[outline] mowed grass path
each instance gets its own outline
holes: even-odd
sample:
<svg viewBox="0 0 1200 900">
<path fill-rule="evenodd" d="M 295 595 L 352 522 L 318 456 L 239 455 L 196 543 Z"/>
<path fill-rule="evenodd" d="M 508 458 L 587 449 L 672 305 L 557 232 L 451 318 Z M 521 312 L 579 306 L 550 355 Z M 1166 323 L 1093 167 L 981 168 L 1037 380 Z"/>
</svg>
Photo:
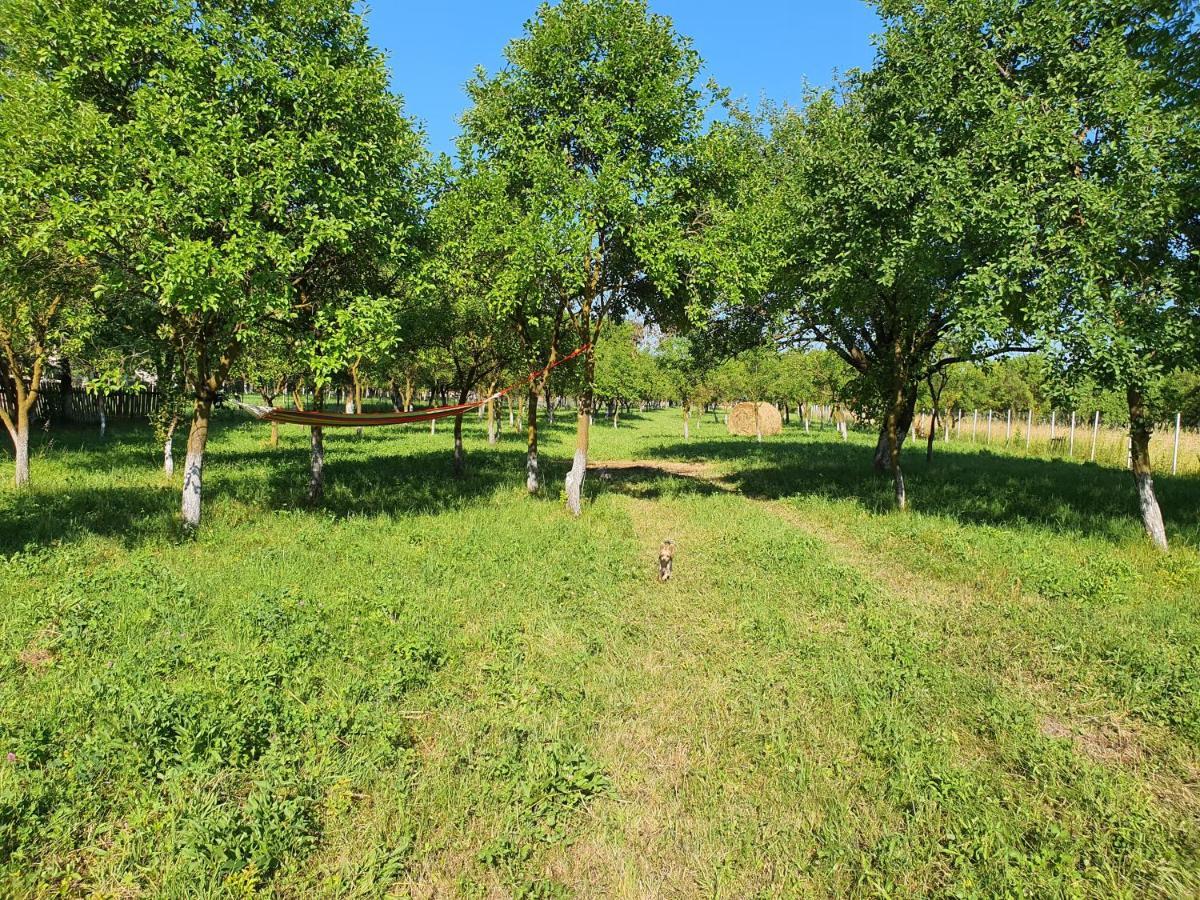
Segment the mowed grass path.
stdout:
<svg viewBox="0 0 1200 900">
<path fill-rule="evenodd" d="M 320 511 L 304 507 L 305 433 L 286 427 L 281 448 L 266 447 L 266 429 L 227 415 L 210 443 L 204 529 L 193 541 L 175 531 L 178 488 L 161 477 L 146 429 L 44 435 L 33 460 L 34 490 L 0 492 L 0 896 L 772 897 L 777 896 L 1196 896 L 1200 877 L 1200 481 L 1158 479 L 1175 551 L 1161 558 L 1141 538 L 1128 473 L 1082 464 L 949 449 L 927 469 L 920 451 L 907 461 L 913 512 L 891 513 L 888 482 L 869 473 L 870 439 L 790 429 L 765 445 L 731 438 L 709 418 L 684 445 L 677 412 L 664 411 L 593 429 L 593 458 L 693 464 L 694 478 L 641 469 L 591 473 L 586 516 L 574 522 L 559 502 L 574 423 L 565 418 L 543 441 L 550 485 L 541 499 L 524 496 L 522 439 L 510 432 L 492 449 L 469 417 L 469 476 L 452 478 L 448 427 L 331 434 L 326 502 Z M 667 536 L 679 545 L 675 580 L 656 583 L 655 552 Z"/>
</svg>

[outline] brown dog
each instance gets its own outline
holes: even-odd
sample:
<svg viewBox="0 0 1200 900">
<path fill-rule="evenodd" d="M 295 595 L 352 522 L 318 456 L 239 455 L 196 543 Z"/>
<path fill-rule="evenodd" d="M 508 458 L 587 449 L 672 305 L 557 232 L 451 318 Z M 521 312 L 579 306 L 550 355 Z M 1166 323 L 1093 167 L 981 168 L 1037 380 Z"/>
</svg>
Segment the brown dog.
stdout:
<svg viewBox="0 0 1200 900">
<path fill-rule="evenodd" d="M 659 555 L 660 581 L 664 581 L 669 580 L 672 576 L 673 559 L 675 554 L 675 543 L 671 540 L 666 540 L 661 543 Z"/>
</svg>

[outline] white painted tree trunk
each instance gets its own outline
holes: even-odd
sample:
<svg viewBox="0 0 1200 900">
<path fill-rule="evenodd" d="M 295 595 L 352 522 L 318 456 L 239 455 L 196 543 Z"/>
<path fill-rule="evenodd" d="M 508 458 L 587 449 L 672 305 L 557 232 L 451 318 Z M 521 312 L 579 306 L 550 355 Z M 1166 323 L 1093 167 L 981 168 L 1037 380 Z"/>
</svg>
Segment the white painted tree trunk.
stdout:
<svg viewBox="0 0 1200 900">
<path fill-rule="evenodd" d="M 16 432 L 9 432 L 13 442 L 15 463 L 14 474 L 14 484 L 18 489 L 27 486 L 30 480 L 29 438 L 30 434 L 28 413 L 19 413 L 17 419 Z"/>
<path fill-rule="evenodd" d="M 571 469 L 568 473 L 565 480 L 568 510 L 577 517 L 582 513 L 582 495 L 586 472 L 589 441 L 589 430 L 592 423 L 589 403 L 585 402 L 577 417 L 577 435 L 576 448 Z"/>
<path fill-rule="evenodd" d="M 194 413 L 188 439 L 182 495 L 182 516 L 184 528 L 193 531 L 199 527 L 201 519 L 201 506 L 204 456 L 208 434 L 211 409 L 211 401 L 198 401 Z"/>
<path fill-rule="evenodd" d="M 167 478 L 173 477 L 174 471 L 173 444 L 172 440 L 169 436 L 164 442 L 163 449 L 163 463 L 164 473 Z"/>
<path fill-rule="evenodd" d="M 1140 514 L 1146 531 L 1155 547 L 1163 551 L 1168 551 L 1168 545 L 1162 513 L 1155 494 L 1152 477 L 1148 471 L 1142 472 L 1135 471 L 1135 480 L 1137 487 L 1138 499 Z"/>
<path fill-rule="evenodd" d="M 100 425 L 99 429 L 101 438 L 106 436 L 107 418 L 102 399 L 99 413 L 100 417 L 99 424 Z"/>
<path fill-rule="evenodd" d="M 566 477 L 567 506 L 571 513 L 576 516 L 582 515 L 582 495 L 583 485 L 586 473 L 587 458 L 585 450 L 577 448 L 574 455 L 572 467 Z"/>
</svg>

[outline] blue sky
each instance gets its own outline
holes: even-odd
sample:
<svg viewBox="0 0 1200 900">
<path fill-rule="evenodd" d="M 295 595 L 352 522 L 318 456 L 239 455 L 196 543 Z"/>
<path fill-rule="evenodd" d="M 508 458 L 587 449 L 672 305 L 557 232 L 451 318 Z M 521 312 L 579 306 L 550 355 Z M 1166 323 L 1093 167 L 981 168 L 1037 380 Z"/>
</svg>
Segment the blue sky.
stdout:
<svg viewBox="0 0 1200 900">
<path fill-rule="evenodd" d="M 880 26 L 874 12 L 860 0 L 650 0 L 653 10 L 673 18 L 677 30 L 692 38 L 706 65 L 705 78 L 712 77 L 755 106 L 762 96 L 778 102 L 800 100 L 806 78 L 813 85 L 829 85 L 834 72 L 869 64 L 874 53 L 869 38 Z M 434 0 L 373 0 L 368 15 L 373 43 L 387 52 L 395 90 L 404 96 L 408 112 L 424 122 L 433 151 L 450 151 L 458 130 L 456 119 L 468 103 L 463 87 L 479 64 L 492 73 L 501 66 L 504 44 L 521 34 L 523 26 L 536 10 L 538 0 L 461 0 L 457 3 Z"/>
</svg>

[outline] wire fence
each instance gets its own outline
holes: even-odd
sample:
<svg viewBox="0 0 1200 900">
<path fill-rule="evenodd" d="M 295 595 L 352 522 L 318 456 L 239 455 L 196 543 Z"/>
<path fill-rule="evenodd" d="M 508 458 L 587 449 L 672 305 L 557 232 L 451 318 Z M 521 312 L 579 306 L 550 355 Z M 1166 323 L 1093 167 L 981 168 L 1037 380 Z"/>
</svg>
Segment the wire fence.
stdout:
<svg viewBox="0 0 1200 900">
<path fill-rule="evenodd" d="M 935 440 L 968 443 L 1045 457 L 1087 460 L 1100 464 L 1128 468 L 1130 464 L 1130 439 L 1128 425 L 1108 425 L 1099 412 L 1084 413 L 1055 411 L 1042 415 L 1030 410 L 957 410 L 938 422 Z M 1200 473 L 1200 431 L 1183 427 L 1181 414 L 1156 425 L 1150 441 L 1151 462 L 1155 471 L 1179 474 Z M 918 414 L 913 424 L 912 437 L 928 438 L 932 415 L 926 411 Z"/>
<path fill-rule="evenodd" d="M 1044 458 L 1061 458 L 1095 462 L 1101 465 L 1129 468 L 1131 464 L 1129 427 L 1124 424 L 1107 424 L 1099 412 L 1052 411 L 1044 414 L 1031 410 L 973 410 L 955 410 L 937 417 L 934 444 L 965 444 Z M 1150 441 L 1151 464 L 1155 472 L 1175 474 L 1200 474 L 1200 430 L 1183 426 L 1181 415 L 1177 413 L 1166 421 L 1157 423 Z M 867 430 L 869 426 L 842 407 L 803 403 L 793 414 L 792 424 L 818 431 L 834 429 L 847 440 L 849 430 Z M 933 422 L 931 410 L 921 410 L 915 417 L 909 433 L 909 440 L 927 442 Z"/>
</svg>

